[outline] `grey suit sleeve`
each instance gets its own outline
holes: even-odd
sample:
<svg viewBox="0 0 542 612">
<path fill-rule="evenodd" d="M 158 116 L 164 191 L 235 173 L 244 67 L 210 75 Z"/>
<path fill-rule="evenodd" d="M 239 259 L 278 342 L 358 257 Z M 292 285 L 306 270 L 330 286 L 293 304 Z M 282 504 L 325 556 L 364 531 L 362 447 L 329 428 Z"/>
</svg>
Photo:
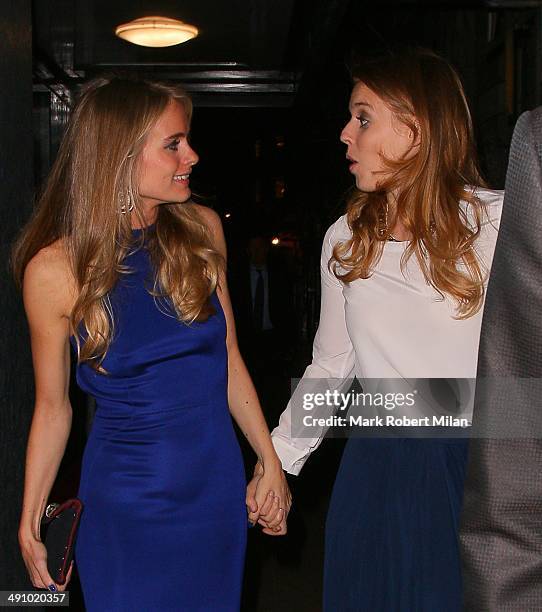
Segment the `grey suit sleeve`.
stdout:
<svg viewBox="0 0 542 612">
<path fill-rule="evenodd" d="M 542 411 L 541 387 L 542 371 L 542 107 L 521 115 L 515 128 L 511 146 L 502 217 L 486 298 L 479 351 L 478 378 L 473 424 L 480 437 L 471 439 L 460 534 L 463 566 L 465 610 L 475 612 L 523 611 L 542 610 L 542 441 L 537 427 Z M 511 425 L 530 434 L 519 438 L 502 436 Z"/>
</svg>

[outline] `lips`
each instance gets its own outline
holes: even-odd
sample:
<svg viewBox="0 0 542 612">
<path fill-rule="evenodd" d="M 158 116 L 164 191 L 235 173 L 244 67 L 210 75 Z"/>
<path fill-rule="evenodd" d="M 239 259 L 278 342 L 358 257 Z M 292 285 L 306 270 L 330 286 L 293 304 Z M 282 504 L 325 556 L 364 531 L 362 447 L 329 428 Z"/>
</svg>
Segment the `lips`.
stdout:
<svg viewBox="0 0 542 612">
<path fill-rule="evenodd" d="M 186 185 L 189 183 L 189 179 L 190 173 L 186 173 L 188 174 L 184 174 L 174 175 L 173 180 L 174 182 Z"/>
<path fill-rule="evenodd" d="M 346 158 L 349 162 L 351 162 L 349 166 L 349 171 L 352 173 L 355 166 L 358 162 L 353 158 L 349 155 L 347 153 Z"/>
</svg>

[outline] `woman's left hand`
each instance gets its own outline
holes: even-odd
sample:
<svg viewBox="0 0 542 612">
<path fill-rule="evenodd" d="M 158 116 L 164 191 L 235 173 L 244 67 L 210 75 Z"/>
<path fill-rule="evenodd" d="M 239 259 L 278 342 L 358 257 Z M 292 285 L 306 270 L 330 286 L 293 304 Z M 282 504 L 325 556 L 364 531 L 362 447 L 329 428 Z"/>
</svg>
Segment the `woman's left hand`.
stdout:
<svg viewBox="0 0 542 612">
<path fill-rule="evenodd" d="M 249 512 L 248 518 L 254 525 L 257 521 L 263 527 L 262 531 L 268 535 L 283 535 L 287 533 L 286 521 L 292 502 L 291 494 L 283 471 L 280 464 L 265 468 L 260 461 L 255 466 L 254 475 L 247 487 L 246 504 Z"/>
</svg>

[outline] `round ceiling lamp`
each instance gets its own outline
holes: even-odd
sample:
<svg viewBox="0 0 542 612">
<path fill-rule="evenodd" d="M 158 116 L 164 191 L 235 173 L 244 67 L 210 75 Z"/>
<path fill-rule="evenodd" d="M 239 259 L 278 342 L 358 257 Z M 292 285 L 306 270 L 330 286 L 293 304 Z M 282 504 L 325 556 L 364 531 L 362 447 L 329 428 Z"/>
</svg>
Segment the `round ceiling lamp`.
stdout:
<svg viewBox="0 0 542 612">
<path fill-rule="evenodd" d="M 191 25 L 178 20 L 165 17 L 153 16 L 148 17 L 143 17 L 124 24 L 119 25 L 115 30 L 115 34 L 119 37 L 132 43 L 137 45 L 151 47 L 164 47 L 171 46 L 183 43 L 194 38 L 198 35 L 198 29 Z"/>
</svg>

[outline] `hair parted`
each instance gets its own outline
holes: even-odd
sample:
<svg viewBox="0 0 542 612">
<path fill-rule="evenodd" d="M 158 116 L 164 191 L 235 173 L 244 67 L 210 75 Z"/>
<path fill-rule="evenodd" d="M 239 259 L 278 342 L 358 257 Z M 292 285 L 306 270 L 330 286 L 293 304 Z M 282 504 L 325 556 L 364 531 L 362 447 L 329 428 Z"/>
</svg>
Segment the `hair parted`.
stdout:
<svg viewBox="0 0 542 612">
<path fill-rule="evenodd" d="M 329 265 L 338 278 L 347 283 L 359 278 L 368 278 L 381 256 L 387 236 L 379 237 L 378 230 L 387 201 L 386 193 L 392 191 L 397 194 L 395 215 L 412 236 L 401 261 L 402 268 L 411 256 L 415 255 L 426 280 L 443 298 L 446 293 L 455 301 L 457 318 L 469 318 L 481 308 L 484 294 L 484 275 L 472 245 L 479 235 L 484 206 L 470 186 L 485 186 L 477 164 L 471 116 L 461 81 L 457 73 L 447 61 L 428 49 L 407 48 L 402 51 L 360 60 L 352 69 L 354 82 L 361 82 L 378 95 L 400 121 L 412 130 L 414 142 L 419 142 L 419 149 L 399 160 L 383 159 L 387 172 L 375 192 L 367 193 L 354 189 L 347 205 L 347 219 L 353 238 L 335 246 Z M 468 203 L 469 217 L 460 202 Z"/>
<path fill-rule="evenodd" d="M 95 78 L 84 86 L 72 113 L 57 156 L 32 216 L 21 232 L 12 250 L 11 267 L 20 288 L 27 264 L 41 249 L 57 241 L 61 244 L 75 282 L 77 294 L 70 319 L 70 331 L 76 338 L 79 362 L 86 362 L 99 372 L 107 373 L 101 365 L 113 338 L 115 325 L 109 295 L 120 275 L 130 273 L 130 268 L 122 261 L 137 247 L 132 236 L 130 214 L 120 214 L 120 204 L 130 199 L 134 205 L 133 214 L 145 225 L 137 189 L 137 180 L 140 157 L 148 134 L 171 101 L 181 103 L 190 124 L 192 112 L 191 99 L 178 85 L 114 76 Z M 153 295 L 170 299 L 178 319 L 186 323 L 206 320 L 214 311 L 209 298 L 217 285 L 223 261 L 219 253 L 213 248 L 207 227 L 191 203 L 163 203 L 159 208 L 153 232 L 142 232 L 140 247 L 145 237 L 155 272 Z M 81 326 L 85 332 L 85 342 L 81 345 L 77 331 Z"/>
</svg>

